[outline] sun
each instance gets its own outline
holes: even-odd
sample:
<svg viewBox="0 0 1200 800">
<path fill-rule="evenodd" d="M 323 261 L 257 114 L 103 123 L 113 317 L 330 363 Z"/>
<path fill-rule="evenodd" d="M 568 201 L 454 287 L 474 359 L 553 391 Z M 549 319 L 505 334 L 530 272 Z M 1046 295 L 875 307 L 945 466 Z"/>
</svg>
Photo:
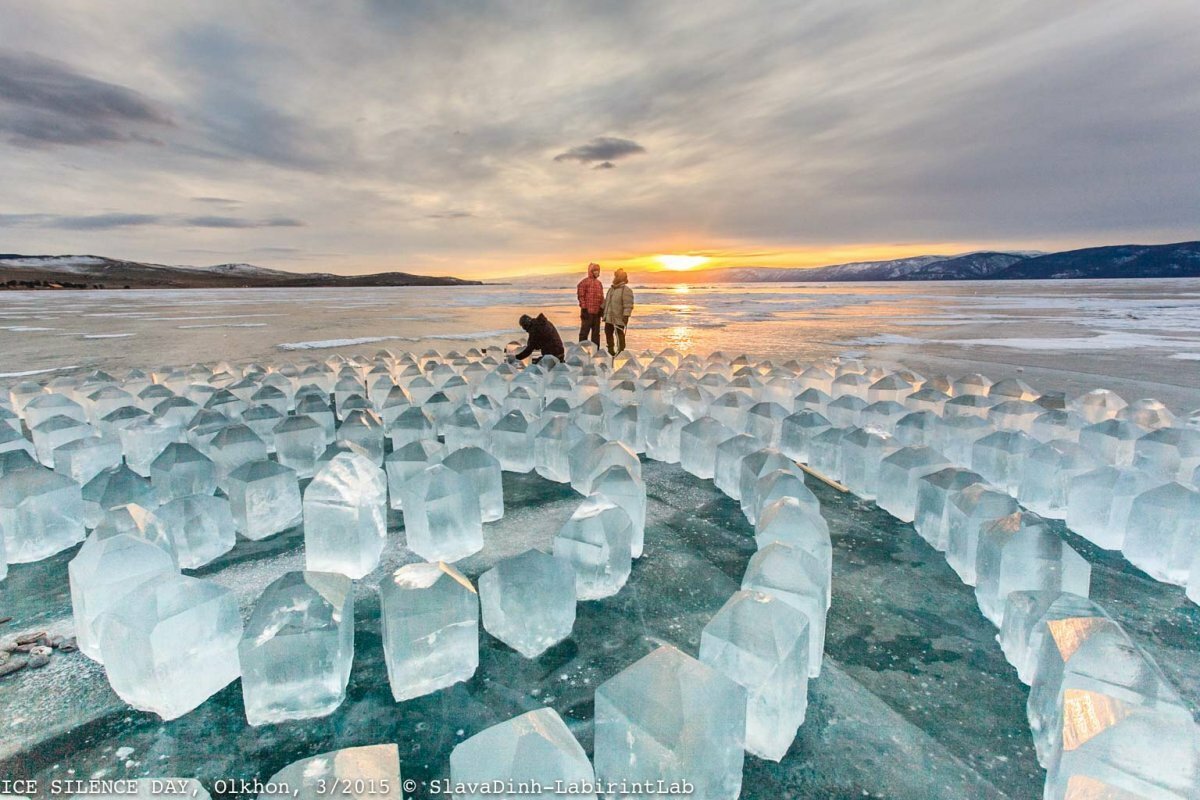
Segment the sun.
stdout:
<svg viewBox="0 0 1200 800">
<path fill-rule="evenodd" d="M 670 254 L 666 255 L 658 255 L 654 256 L 654 260 L 658 262 L 664 269 L 672 271 L 685 271 L 693 269 L 707 263 L 710 259 L 703 256 Z"/>
</svg>

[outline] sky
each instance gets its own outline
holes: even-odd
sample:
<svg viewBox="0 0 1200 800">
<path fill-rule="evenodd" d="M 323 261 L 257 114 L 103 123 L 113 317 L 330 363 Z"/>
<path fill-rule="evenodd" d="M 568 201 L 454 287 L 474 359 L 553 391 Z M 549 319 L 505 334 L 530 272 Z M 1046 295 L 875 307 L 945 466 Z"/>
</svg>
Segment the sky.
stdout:
<svg viewBox="0 0 1200 800">
<path fill-rule="evenodd" d="M 803 266 L 991 248 L 1053 250 L 1102 244 L 1171 242 L 1200 238 L 1200 1 L 1179 0 L 1012 0 L 986 3 L 939 0 L 700 0 L 318 2 L 0 0 L 0 252 L 31 254 L 85 253 L 171 264 L 253 263 L 282 269 L 353 274 L 391 270 L 488 278 L 583 269 L 589 260 L 641 270 L 662 267 L 662 254 L 696 256 L 674 266 Z"/>
</svg>

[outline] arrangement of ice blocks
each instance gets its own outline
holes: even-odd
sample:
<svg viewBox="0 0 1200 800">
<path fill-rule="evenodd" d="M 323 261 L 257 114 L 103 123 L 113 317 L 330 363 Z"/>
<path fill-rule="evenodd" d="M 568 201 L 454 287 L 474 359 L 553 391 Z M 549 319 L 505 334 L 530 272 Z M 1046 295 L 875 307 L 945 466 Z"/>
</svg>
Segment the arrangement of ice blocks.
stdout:
<svg viewBox="0 0 1200 800">
<path fill-rule="evenodd" d="M 743 751 L 776 761 L 787 752 L 805 715 L 808 679 L 819 674 L 835 569 L 829 527 L 797 461 L 915 528 L 969 586 L 1021 680 L 1031 684 L 1028 718 L 1047 774 L 1046 796 L 1191 797 L 1197 793 L 1196 734 L 1183 703 L 1156 665 L 1097 603 L 1088 599 L 1091 565 L 1057 532 L 1065 527 L 1200 601 L 1200 424 L 1152 399 L 1127 401 L 1104 389 L 1071 398 L 1012 379 L 926 377 L 846 359 L 817 364 L 774 363 L 723 354 L 627 353 L 615 360 L 572 342 L 564 359 L 521 368 L 490 352 L 336 356 L 303 364 L 204 365 L 113 375 L 97 372 L 15 383 L 0 400 L 0 575 L 84 542 L 67 567 L 76 635 L 85 655 L 102 662 L 120 698 L 169 719 L 187 712 L 240 674 L 247 718 L 255 726 L 331 713 L 343 699 L 353 658 L 353 580 L 377 574 L 389 546 L 408 562 L 380 582 L 381 624 L 389 683 L 398 702 L 469 680 L 479 664 L 479 627 L 529 659 L 571 636 L 578 602 L 621 593 L 643 551 L 655 555 L 641 459 L 675 463 L 739 503 L 756 539 L 739 591 L 705 624 L 695 658 L 664 647 L 602 684 L 595 696 L 595 775 L 603 780 L 679 779 L 704 798 L 737 796 Z M 494 725 L 459 744 L 449 770 L 462 780 L 592 779 L 592 765 L 562 720 L 547 707 Z M 489 561 L 477 585 L 449 564 L 482 551 L 490 524 L 504 517 L 503 470 L 572 485 L 584 499 L 552 540 L 553 554 L 533 550 Z M 305 571 L 282 574 L 257 598 L 244 631 L 234 595 L 215 583 L 179 574 L 237 552 L 237 538 L 262 539 L 303 524 Z M 372 794 L 399 792 L 396 747 L 383 745 L 327 753 L 288 767 L 301 796 L 314 796 L 321 776 L 373 774 L 392 785 Z M 388 525 L 388 509 L 403 513 L 403 534 Z"/>
</svg>

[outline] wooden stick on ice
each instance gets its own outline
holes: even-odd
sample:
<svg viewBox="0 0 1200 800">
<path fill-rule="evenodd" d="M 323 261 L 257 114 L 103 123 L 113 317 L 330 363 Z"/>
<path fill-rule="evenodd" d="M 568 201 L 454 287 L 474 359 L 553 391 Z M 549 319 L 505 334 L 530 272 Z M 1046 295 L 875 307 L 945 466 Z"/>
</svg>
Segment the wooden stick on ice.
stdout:
<svg viewBox="0 0 1200 800">
<path fill-rule="evenodd" d="M 845 493 L 849 493 L 849 488 L 843 484 L 828 477 L 816 470 L 803 463 L 796 462 L 799 467 L 806 473 L 816 478 L 822 482 L 838 491 Z"/>
</svg>

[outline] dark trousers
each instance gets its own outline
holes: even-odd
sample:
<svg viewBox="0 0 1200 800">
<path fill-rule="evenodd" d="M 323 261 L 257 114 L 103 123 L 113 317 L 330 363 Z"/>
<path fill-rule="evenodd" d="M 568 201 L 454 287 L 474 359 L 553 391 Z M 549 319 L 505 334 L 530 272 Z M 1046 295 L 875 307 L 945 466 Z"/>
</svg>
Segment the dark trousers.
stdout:
<svg viewBox="0 0 1200 800">
<path fill-rule="evenodd" d="M 584 309 L 580 309 L 580 314 L 581 324 L 578 341 L 582 342 L 590 339 L 598 348 L 600 345 L 600 323 L 601 317 L 600 313 L 593 314 Z"/>
<path fill-rule="evenodd" d="M 615 326 L 609 323 L 605 323 L 604 328 L 607 348 L 611 355 L 615 356 L 626 349 L 626 334 L 624 328 Z M 616 340 L 616 345 L 614 348 L 614 332 Z"/>
</svg>

